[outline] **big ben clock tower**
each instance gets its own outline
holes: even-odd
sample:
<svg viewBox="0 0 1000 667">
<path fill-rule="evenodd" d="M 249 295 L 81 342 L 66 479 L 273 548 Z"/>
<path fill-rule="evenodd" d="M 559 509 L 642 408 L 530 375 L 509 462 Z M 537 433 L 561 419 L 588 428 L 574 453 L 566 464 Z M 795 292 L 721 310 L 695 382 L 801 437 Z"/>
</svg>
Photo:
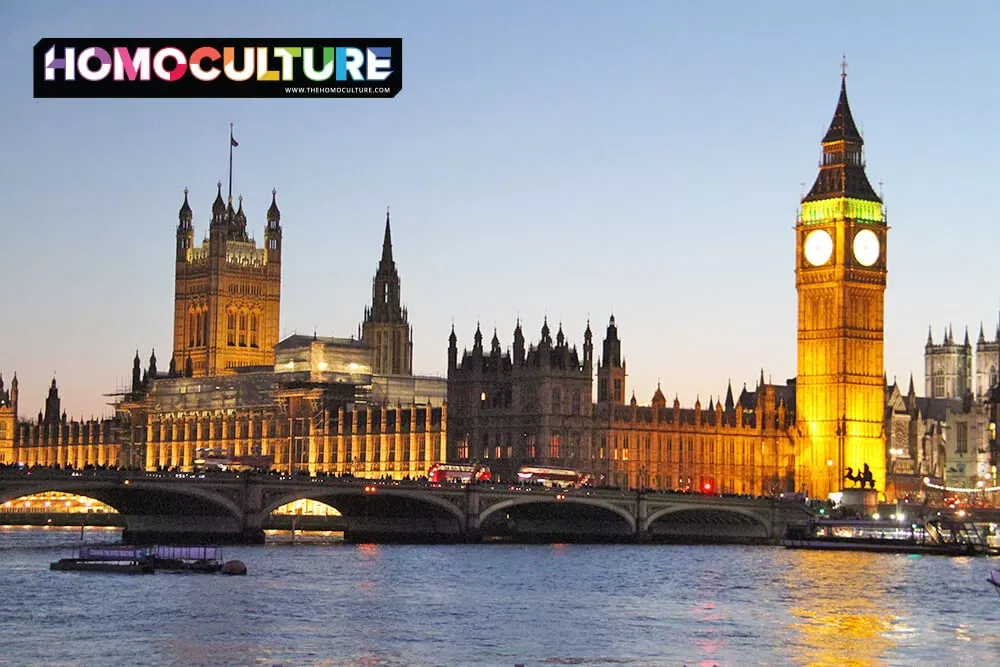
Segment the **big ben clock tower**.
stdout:
<svg viewBox="0 0 1000 667">
<path fill-rule="evenodd" d="M 867 465 L 879 490 L 885 487 L 884 420 L 884 293 L 886 285 L 886 238 L 888 228 L 881 200 L 867 180 L 862 154 L 863 140 L 852 117 L 847 98 L 845 62 L 840 93 L 834 117 L 822 143 L 822 161 L 816 182 L 802 201 L 796 228 L 796 284 L 798 295 L 798 370 L 796 388 L 796 409 L 800 448 L 799 477 L 811 496 L 822 497 L 843 487 L 847 467 L 857 474 Z"/>
</svg>

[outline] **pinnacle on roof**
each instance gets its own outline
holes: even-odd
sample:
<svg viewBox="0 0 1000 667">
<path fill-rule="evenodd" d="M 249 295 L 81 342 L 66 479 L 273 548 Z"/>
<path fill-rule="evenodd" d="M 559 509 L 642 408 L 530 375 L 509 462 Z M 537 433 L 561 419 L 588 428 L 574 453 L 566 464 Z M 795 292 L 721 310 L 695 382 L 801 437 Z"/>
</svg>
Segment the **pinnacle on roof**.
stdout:
<svg viewBox="0 0 1000 667">
<path fill-rule="evenodd" d="M 280 221 L 280 211 L 276 203 L 276 190 L 274 187 L 272 190 L 272 201 L 266 215 L 268 221 Z"/>
<path fill-rule="evenodd" d="M 390 214 L 388 206 L 387 208 L 382 253 L 380 265 L 387 266 L 393 265 L 392 246 L 390 220 Z"/>
<path fill-rule="evenodd" d="M 221 195 L 221 181 L 218 181 L 217 186 L 217 196 L 213 203 L 212 208 L 213 214 L 217 214 L 220 215 L 225 212 L 226 206 L 224 201 Z"/>
<path fill-rule="evenodd" d="M 236 213 L 236 219 L 240 221 L 246 221 L 246 216 L 243 210 L 243 196 L 241 193 L 238 198 L 238 209 Z"/>
<path fill-rule="evenodd" d="M 193 218 L 192 210 L 189 204 L 188 197 L 189 190 L 186 186 L 184 189 L 184 200 L 179 212 L 179 219 L 183 221 L 189 221 Z"/>
</svg>

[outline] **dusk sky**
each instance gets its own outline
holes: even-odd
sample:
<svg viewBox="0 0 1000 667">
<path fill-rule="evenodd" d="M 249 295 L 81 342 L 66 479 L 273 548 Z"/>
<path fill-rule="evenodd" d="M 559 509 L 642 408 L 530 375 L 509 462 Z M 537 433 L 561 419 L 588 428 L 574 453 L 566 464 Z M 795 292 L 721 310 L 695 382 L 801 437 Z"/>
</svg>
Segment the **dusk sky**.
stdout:
<svg viewBox="0 0 1000 667">
<path fill-rule="evenodd" d="M 950 323 L 960 340 L 967 325 L 974 345 L 982 321 L 993 338 L 1000 307 L 998 209 L 1000 5 L 990 2 L 772 3 L 708 2 L 344 2 L 223 3 L 13 2 L 0 2 L 0 215 L 1 223 L 0 370 L 7 385 L 16 370 L 21 386 L 20 415 L 36 415 L 54 373 L 70 416 L 111 414 L 102 395 L 124 386 L 137 347 L 145 363 L 154 347 L 162 370 L 168 366 L 172 341 L 175 228 L 185 186 L 189 188 L 198 243 L 206 233 L 217 181 L 227 179 L 229 122 L 235 123 L 234 194 L 243 193 L 251 232 L 261 242 L 272 187 L 277 189 L 283 228 L 281 332 L 344 336 L 357 333 L 380 254 L 386 206 L 391 206 L 394 253 L 414 334 L 414 373 L 445 375 L 448 334 L 454 322 L 460 348 L 470 347 L 478 320 L 488 341 L 495 325 L 506 349 L 519 316 L 529 342 L 537 342 L 544 315 L 579 347 L 589 317 L 598 348 L 611 312 L 615 315 L 629 372 L 627 394 L 646 404 L 657 386 L 686 405 L 755 384 L 761 370 L 779 383 L 796 375 L 795 219 L 801 193 L 816 177 L 823 135 L 836 107 L 842 54 L 848 55 L 847 86 L 854 117 L 864 133 L 869 181 L 883 185 L 889 223 L 885 350 L 887 378 L 923 383 L 923 349 L 930 324 L 937 341 Z M 395 99 L 32 99 L 32 47 L 41 37 L 402 37 L 403 90 Z"/>
</svg>

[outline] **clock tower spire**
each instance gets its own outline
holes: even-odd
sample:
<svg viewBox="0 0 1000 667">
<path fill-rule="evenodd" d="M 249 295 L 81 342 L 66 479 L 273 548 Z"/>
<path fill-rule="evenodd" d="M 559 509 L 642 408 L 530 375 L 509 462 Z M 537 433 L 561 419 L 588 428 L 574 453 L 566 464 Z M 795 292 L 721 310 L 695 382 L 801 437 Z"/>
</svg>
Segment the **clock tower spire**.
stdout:
<svg viewBox="0 0 1000 667">
<path fill-rule="evenodd" d="M 798 373 L 796 385 L 796 409 L 799 437 L 796 486 L 806 486 L 810 495 L 821 497 L 841 489 L 846 469 L 861 470 L 867 464 L 875 479 L 876 488 L 885 489 L 884 416 L 884 293 L 886 285 L 886 221 L 882 202 L 867 179 L 863 157 L 863 143 L 846 96 L 846 61 L 842 66 L 840 94 L 831 124 L 823 139 L 821 168 L 810 191 L 803 198 L 796 229 L 796 284 L 798 295 Z"/>
</svg>

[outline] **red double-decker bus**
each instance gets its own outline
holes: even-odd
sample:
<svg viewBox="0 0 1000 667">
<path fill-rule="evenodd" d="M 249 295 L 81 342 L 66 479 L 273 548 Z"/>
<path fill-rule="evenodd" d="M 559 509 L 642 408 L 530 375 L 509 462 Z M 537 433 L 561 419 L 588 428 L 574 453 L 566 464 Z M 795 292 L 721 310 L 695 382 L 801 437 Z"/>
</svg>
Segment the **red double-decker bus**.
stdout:
<svg viewBox="0 0 1000 667">
<path fill-rule="evenodd" d="M 522 466 L 518 472 L 518 479 L 523 483 L 537 483 L 549 487 L 576 487 L 593 485 L 593 476 L 589 473 L 579 471 L 575 469 L 565 468 L 534 466 Z"/>
<path fill-rule="evenodd" d="M 433 463 L 428 470 L 428 481 L 437 483 L 446 482 L 453 482 L 468 483 L 474 480 L 478 482 L 489 481 L 491 477 L 490 467 L 479 464 L 463 464 Z"/>
</svg>

